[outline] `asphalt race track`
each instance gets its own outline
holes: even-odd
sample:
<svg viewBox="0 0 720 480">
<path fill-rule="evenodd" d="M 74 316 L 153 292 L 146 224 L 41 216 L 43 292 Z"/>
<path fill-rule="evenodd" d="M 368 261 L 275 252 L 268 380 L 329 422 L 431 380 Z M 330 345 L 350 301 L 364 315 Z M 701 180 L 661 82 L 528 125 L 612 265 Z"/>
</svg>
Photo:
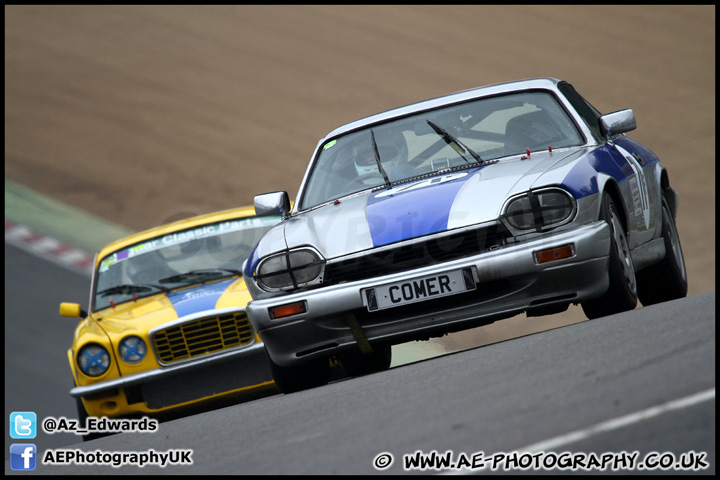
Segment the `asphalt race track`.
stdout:
<svg viewBox="0 0 720 480">
<path fill-rule="evenodd" d="M 39 435 L 35 442 L 41 454 L 59 449 L 97 452 L 191 451 L 192 465 L 159 466 L 37 465 L 36 474 L 343 474 L 404 473 L 404 455 L 452 452 L 453 459 L 506 452 L 571 452 L 575 454 L 638 454 L 638 462 L 654 453 L 680 461 L 683 455 L 698 455 L 709 467 L 696 473 L 715 473 L 715 294 L 710 292 L 654 306 L 397 367 L 377 374 L 342 381 L 290 395 L 277 395 L 161 423 L 157 432 L 120 434 L 83 443 L 71 434 Z M 43 313 L 63 300 L 84 300 L 88 286 L 86 277 L 50 264 L 6 243 L 6 270 L 21 271 L 6 288 L 6 332 L 11 350 L 6 353 L 6 406 L 12 410 L 35 410 L 39 421 L 47 417 L 77 418 L 68 392 L 70 377 L 64 353 L 71 339 L 74 321 L 60 317 L 43 319 Z M 389 469 L 377 471 L 372 463 L 387 461 L 380 453 L 395 457 Z M 43 320 L 30 324 L 28 318 Z M 33 293 L 46 292 L 39 299 Z"/>
</svg>

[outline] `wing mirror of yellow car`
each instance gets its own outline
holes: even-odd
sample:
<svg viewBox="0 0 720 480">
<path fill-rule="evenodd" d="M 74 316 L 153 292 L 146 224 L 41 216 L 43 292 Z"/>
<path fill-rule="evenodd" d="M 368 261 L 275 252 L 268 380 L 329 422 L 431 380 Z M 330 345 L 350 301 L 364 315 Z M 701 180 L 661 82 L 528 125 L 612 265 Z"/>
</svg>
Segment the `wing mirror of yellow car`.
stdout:
<svg viewBox="0 0 720 480">
<path fill-rule="evenodd" d="M 60 305 L 59 312 L 61 316 L 75 318 L 82 318 L 87 316 L 87 313 L 81 308 L 80 304 L 74 303 L 62 302 Z"/>
</svg>

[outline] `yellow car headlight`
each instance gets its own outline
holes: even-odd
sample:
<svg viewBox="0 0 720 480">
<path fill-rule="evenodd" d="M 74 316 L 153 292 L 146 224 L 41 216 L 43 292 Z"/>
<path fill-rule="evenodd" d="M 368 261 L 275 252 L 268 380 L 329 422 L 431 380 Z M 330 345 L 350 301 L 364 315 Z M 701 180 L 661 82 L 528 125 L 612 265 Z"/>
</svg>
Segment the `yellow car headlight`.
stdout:
<svg viewBox="0 0 720 480">
<path fill-rule="evenodd" d="M 77 362 L 83 374 L 93 377 L 99 376 L 106 372 L 110 365 L 110 357 L 107 350 L 99 344 L 88 344 L 81 348 L 77 355 Z"/>
<path fill-rule="evenodd" d="M 121 341 L 118 349 L 120 358 L 125 362 L 129 364 L 136 364 L 141 362 L 145 357 L 147 353 L 147 347 L 144 341 L 140 338 L 136 336 L 128 336 Z"/>
</svg>

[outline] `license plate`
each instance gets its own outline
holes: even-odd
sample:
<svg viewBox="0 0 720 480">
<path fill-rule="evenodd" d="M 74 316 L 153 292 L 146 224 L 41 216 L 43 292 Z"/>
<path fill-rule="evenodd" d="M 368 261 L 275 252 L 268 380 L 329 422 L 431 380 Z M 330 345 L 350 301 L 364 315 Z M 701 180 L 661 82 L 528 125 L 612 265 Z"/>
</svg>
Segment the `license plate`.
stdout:
<svg viewBox="0 0 720 480">
<path fill-rule="evenodd" d="M 383 285 L 363 290 L 366 305 L 369 311 L 373 311 L 395 307 L 475 290 L 476 286 L 471 267 L 441 273 Z"/>
</svg>

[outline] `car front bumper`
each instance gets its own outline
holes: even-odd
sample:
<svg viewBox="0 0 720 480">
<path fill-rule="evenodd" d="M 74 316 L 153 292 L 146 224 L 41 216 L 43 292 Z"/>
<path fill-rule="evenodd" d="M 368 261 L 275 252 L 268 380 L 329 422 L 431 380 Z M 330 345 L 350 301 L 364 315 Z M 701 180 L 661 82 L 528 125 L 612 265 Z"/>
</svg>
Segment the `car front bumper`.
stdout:
<svg viewBox="0 0 720 480">
<path fill-rule="evenodd" d="M 248 304 L 247 313 L 254 328 L 263 341 L 273 362 L 282 366 L 290 366 L 314 359 L 363 349 L 372 344 L 395 344 L 427 338 L 486 324 L 527 311 L 529 315 L 600 296 L 608 289 L 607 265 L 611 242 L 609 228 L 605 222 L 596 222 L 571 230 L 547 234 L 533 240 L 509 244 L 477 255 L 380 277 L 332 285 L 270 299 L 256 300 Z M 402 281 L 411 281 L 425 276 L 469 267 L 473 272 L 476 288 L 472 291 L 397 307 L 370 312 L 362 293 L 365 289 Z M 536 262 L 536 252 L 571 244 L 573 251 L 572 257 L 541 263 Z M 271 318 L 270 310 L 275 307 L 305 301 L 306 312 L 282 318 Z"/>
<path fill-rule="evenodd" d="M 253 343 L 251 345 L 179 364 L 84 386 L 76 386 L 70 390 L 70 395 L 77 398 L 83 398 L 88 414 L 94 416 L 120 416 L 135 413 L 154 413 L 230 394 L 236 394 L 274 387 L 265 348 L 262 343 Z"/>
</svg>

